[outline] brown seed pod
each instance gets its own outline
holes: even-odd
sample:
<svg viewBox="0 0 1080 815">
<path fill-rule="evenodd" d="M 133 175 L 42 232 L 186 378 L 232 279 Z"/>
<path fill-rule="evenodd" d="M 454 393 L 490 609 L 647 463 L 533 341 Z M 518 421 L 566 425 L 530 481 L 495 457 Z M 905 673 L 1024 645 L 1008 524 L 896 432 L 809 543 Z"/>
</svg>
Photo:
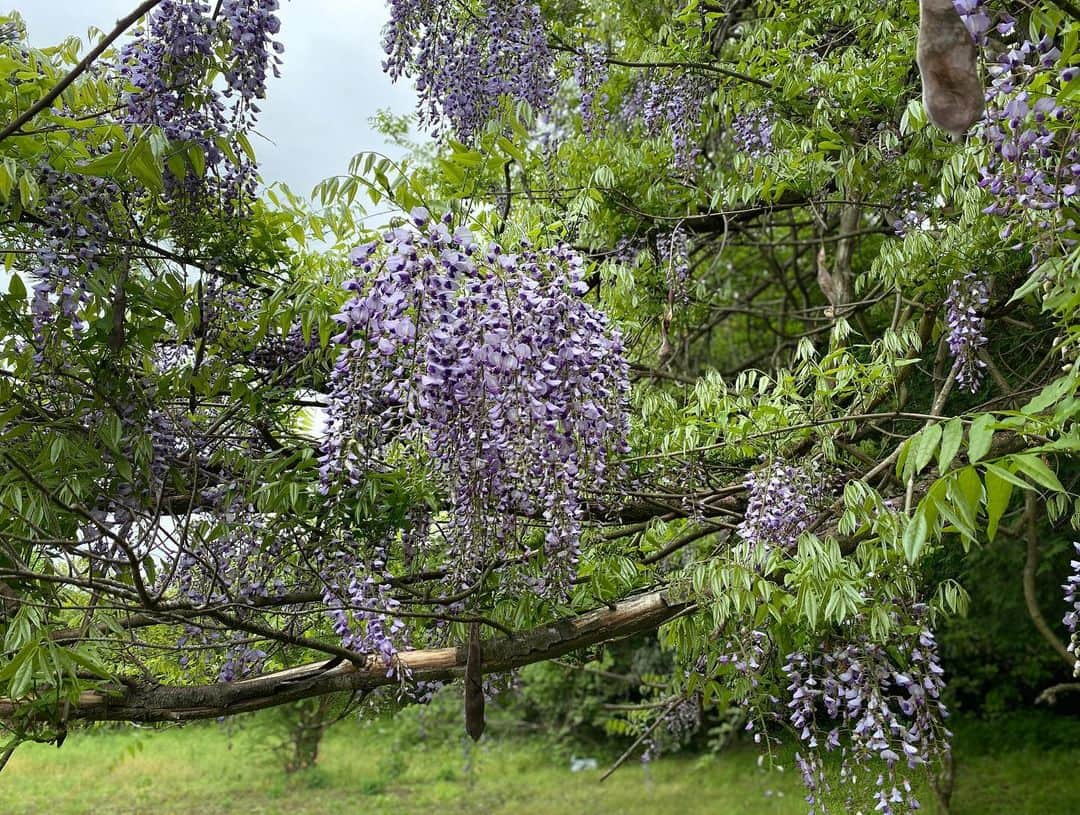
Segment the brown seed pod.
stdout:
<svg viewBox="0 0 1080 815">
<path fill-rule="evenodd" d="M 931 123 L 957 136 L 961 135 L 982 115 L 984 107 L 984 89 L 978 74 L 976 47 L 971 35 L 951 0 L 920 0 L 920 22 L 918 34 L 917 61 L 922 81 L 924 105 Z"/>
</svg>

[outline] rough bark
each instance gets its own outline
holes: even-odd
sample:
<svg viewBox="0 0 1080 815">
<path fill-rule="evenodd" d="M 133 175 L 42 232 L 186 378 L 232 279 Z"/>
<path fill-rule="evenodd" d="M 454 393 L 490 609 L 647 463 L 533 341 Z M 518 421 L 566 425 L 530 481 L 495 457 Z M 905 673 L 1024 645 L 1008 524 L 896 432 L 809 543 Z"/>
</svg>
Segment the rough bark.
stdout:
<svg viewBox="0 0 1080 815">
<path fill-rule="evenodd" d="M 236 682 L 195 686 L 135 685 L 83 693 L 78 701 L 67 709 L 68 720 L 153 722 L 207 719 L 257 710 L 331 693 L 365 691 L 402 682 L 403 673 L 415 680 L 445 680 L 463 676 L 469 649 L 465 646 L 399 652 L 393 674 L 377 657 L 358 664 L 331 659 Z M 657 628 L 690 608 L 690 604 L 669 601 L 666 592 L 658 591 L 636 596 L 611 606 L 553 622 L 510 637 L 496 637 L 483 642 L 484 671 L 497 672 L 552 659 L 581 648 Z M 19 704 L 0 699 L 0 718 L 11 718 Z"/>
</svg>

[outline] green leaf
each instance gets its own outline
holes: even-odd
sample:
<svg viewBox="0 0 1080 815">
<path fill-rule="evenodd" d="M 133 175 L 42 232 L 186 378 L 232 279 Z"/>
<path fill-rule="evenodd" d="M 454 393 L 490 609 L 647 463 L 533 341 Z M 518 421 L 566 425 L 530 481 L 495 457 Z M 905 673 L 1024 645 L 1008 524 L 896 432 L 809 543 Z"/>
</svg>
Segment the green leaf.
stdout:
<svg viewBox="0 0 1080 815">
<path fill-rule="evenodd" d="M 148 141 L 144 140 L 139 142 L 131 154 L 130 168 L 135 177 L 153 192 L 159 192 L 164 189 L 164 185 L 162 168 L 154 154 Z"/>
<path fill-rule="evenodd" d="M 954 459 L 959 449 L 963 439 L 963 424 L 961 418 L 955 417 L 947 422 L 944 427 L 938 461 L 939 472 L 945 473 Z"/>
<path fill-rule="evenodd" d="M 1074 374 L 1061 377 L 1047 386 L 1026 405 L 1022 408 L 1022 412 L 1029 415 L 1034 415 L 1045 411 L 1066 396 L 1075 393 L 1077 389 L 1077 376 Z"/>
<path fill-rule="evenodd" d="M 20 200 L 24 208 L 30 209 L 38 198 L 39 190 L 36 180 L 27 172 L 24 172 L 19 181 L 19 186 Z"/>
<path fill-rule="evenodd" d="M 9 282 L 9 294 L 20 300 L 25 300 L 27 296 L 27 290 L 19 274 L 13 273 Z"/>
<path fill-rule="evenodd" d="M 15 177 L 17 173 L 17 168 L 12 159 L 6 158 L 0 165 L 0 196 L 5 200 L 9 200 L 15 181 Z"/>
<path fill-rule="evenodd" d="M 985 474 L 987 521 L 987 536 L 990 541 L 994 540 L 1000 521 L 1009 504 L 1014 486 L 1012 481 L 1000 474 L 1001 468 L 988 464 Z"/>
<path fill-rule="evenodd" d="M 908 562 L 912 564 L 916 563 L 927 541 L 929 533 L 929 524 L 926 513 L 922 505 L 917 509 L 904 531 L 902 539 L 903 552 Z"/>
<path fill-rule="evenodd" d="M 69 649 L 64 649 L 67 656 L 76 663 L 85 668 L 93 674 L 104 679 L 112 679 L 114 675 L 112 671 L 94 655 L 87 653 Z"/>
<path fill-rule="evenodd" d="M 206 164 L 205 152 L 196 144 L 192 143 L 188 148 L 187 153 L 188 160 L 196 176 L 201 177 L 205 174 Z"/>
<path fill-rule="evenodd" d="M 992 414 L 982 414 L 973 421 L 969 431 L 968 458 L 969 462 L 976 463 L 988 453 L 991 447 L 996 419 Z"/>
<path fill-rule="evenodd" d="M 1035 454 L 1024 454 L 1010 457 L 1018 470 L 1028 476 L 1034 483 L 1056 492 L 1065 492 L 1064 488 L 1054 472 Z"/>
<path fill-rule="evenodd" d="M 988 472 L 992 472 L 998 477 L 1024 490 L 1031 490 L 1031 485 L 1018 476 L 1012 471 L 1000 465 L 988 462 L 983 465 Z"/>
<path fill-rule="evenodd" d="M 35 647 L 34 652 L 24 659 L 15 672 L 8 689 L 9 696 L 13 698 L 20 698 L 33 687 L 35 675 L 40 667 L 39 663 L 40 649 Z"/>
<path fill-rule="evenodd" d="M 101 177 L 114 176 L 129 154 L 123 150 L 117 149 L 111 152 L 90 161 L 76 165 L 74 169 L 80 174 Z"/>
<path fill-rule="evenodd" d="M 905 440 L 901 445 L 896 464 L 895 474 L 897 479 L 902 481 L 906 481 L 915 472 L 909 472 L 909 459 L 913 462 L 911 452 L 918 437 L 913 436 Z"/>
<path fill-rule="evenodd" d="M 932 500 L 939 513 L 966 541 L 977 542 L 977 538 L 974 526 L 953 501 L 958 497 L 953 478 L 939 480 L 926 498 Z"/>
<path fill-rule="evenodd" d="M 982 502 L 982 483 L 974 467 L 969 466 L 957 471 L 952 475 L 949 494 L 955 507 L 965 522 L 965 527 L 975 530 L 979 507 Z"/>
<path fill-rule="evenodd" d="M 178 179 L 182 179 L 186 176 L 188 169 L 187 163 L 183 155 L 179 153 L 174 153 L 167 158 L 166 163 L 172 175 Z"/>
<path fill-rule="evenodd" d="M 31 641 L 23 645 L 10 662 L 0 668 L 0 681 L 6 681 L 12 677 L 20 667 L 31 655 L 37 651 L 39 644 L 37 641 Z"/>
<path fill-rule="evenodd" d="M 941 424 L 934 424 L 924 429 L 920 434 L 915 459 L 914 472 L 919 473 L 929 464 L 936 451 L 943 432 Z"/>
</svg>

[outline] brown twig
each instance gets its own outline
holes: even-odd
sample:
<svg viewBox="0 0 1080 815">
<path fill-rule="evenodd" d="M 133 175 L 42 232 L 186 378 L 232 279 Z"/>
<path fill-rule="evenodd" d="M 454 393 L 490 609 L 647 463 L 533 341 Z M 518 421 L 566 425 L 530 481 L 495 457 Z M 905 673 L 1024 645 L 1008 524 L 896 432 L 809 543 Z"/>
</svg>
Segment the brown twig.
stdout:
<svg viewBox="0 0 1080 815">
<path fill-rule="evenodd" d="M 147 0 L 127 16 L 119 20 L 115 28 L 108 34 L 50 91 L 0 132 L 0 142 L 18 132 L 20 128 L 31 120 L 39 113 L 48 108 L 76 79 L 88 70 L 97 58 L 117 39 L 143 16 L 159 4 L 162 0 Z"/>
</svg>

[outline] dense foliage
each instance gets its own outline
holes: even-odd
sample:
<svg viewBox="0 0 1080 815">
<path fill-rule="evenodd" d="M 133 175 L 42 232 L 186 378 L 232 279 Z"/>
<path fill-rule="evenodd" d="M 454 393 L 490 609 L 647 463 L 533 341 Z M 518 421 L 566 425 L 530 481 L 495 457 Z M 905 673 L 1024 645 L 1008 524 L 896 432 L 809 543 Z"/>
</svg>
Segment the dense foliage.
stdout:
<svg viewBox="0 0 1080 815">
<path fill-rule="evenodd" d="M 1023 551 L 1010 576 L 1023 590 L 1028 639 L 1056 658 L 1055 694 L 1065 693 L 1076 661 L 1077 566 L 1040 591 L 1040 544 L 1068 539 L 1077 521 L 1078 262 L 1077 12 L 1069 3 L 954 3 L 982 55 L 986 114 L 958 141 L 927 124 L 915 70 L 915 2 L 806 2 L 393 0 L 383 43 L 389 75 L 416 83 L 419 127 L 434 138 L 400 163 L 366 152 L 304 199 L 281 185 L 262 187 L 249 135 L 284 60 L 276 0 L 159 0 L 88 67 L 75 40 L 33 50 L 17 15 L 3 20 L 0 96 L 0 227 L 9 283 L 0 303 L 0 582 L 3 599 L 2 709 L 13 740 L 60 739 L 70 719 L 198 719 L 383 684 L 403 698 L 423 699 L 463 669 L 465 632 L 483 626 L 485 663 L 510 669 L 662 623 L 663 691 L 632 707 L 620 726 L 651 754 L 700 724 L 703 710 L 750 729 L 766 750 L 775 738 L 795 739 L 811 806 L 821 805 L 823 752 L 841 750 L 845 793 L 886 813 L 917 806 L 907 776 L 948 758 L 944 682 L 935 629 L 994 586 L 973 578 L 990 551 Z M 376 230 L 364 199 L 398 213 Z"/>
</svg>

